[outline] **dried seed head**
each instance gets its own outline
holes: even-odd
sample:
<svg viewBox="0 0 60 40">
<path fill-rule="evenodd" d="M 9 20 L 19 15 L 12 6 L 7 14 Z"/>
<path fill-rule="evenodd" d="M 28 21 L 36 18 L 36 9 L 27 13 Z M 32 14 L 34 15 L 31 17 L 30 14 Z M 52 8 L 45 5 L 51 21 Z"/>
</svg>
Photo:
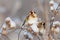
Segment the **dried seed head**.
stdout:
<svg viewBox="0 0 60 40">
<path fill-rule="evenodd" d="M 3 30 L 2 33 L 3 35 L 7 35 L 7 31 L 5 30 Z"/>
<path fill-rule="evenodd" d="M 8 16 L 5 20 L 6 24 L 10 24 L 11 18 L 9 17 Z"/>
<path fill-rule="evenodd" d="M 52 7 L 51 5 L 50 10 L 53 11 L 54 9 L 53 5 Z"/>
<path fill-rule="evenodd" d="M 8 17 L 4 20 L 6 21 L 10 21 L 11 19 L 12 18 Z"/>
<path fill-rule="evenodd" d="M 35 14 L 36 12 L 35 13 L 32 9 L 29 13 L 29 15 L 33 17 L 33 18 L 37 17 L 37 14 Z"/>
<path fill-rule="evenodd" d="M 54 1 L 52 0 L 49 2 L 50 6 L 53 6 L 54 5 Z"/>
</svg>

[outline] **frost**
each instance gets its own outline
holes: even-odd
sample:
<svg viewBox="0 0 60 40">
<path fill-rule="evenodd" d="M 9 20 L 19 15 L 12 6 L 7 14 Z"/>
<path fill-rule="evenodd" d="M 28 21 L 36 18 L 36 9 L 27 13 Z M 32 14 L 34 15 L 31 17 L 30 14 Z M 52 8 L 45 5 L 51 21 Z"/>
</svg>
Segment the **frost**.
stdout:
<svg viewBox="0 0 60 40">
<path fill-rule="evenodd" d="M 52 0 L 48 3 L 53 4 L 54 4 L 54 0 Z"/>
<path fill-rule="evenodd" d="M 27 37 L 33 39 L 33 35 L 29 32 L 26 30 L 24 31 L 24 35 L 25 35 L 29 36 Z"/>
<path fill-rule="evenodd" d="M 58 26 L 55 30 L 55 31 L 59 33 L 60 29 Z"/>
<path fill-rule="evenodd" d="M 34 32 L 39 32 L 39 30 L 37 26 L 37 24 L 33 24 L 31 27 Z"/>
<path fill-rule="evenodd" d="M 53 21 L 53 26 L 58 25 L 60 25 L 60 22 L 59 21 L 55 21 L 54 23 Z"/>
<path fill-rule="evenodd" d="M 11 27 L 16 27 L 16 23 L 13 21 L 9 22 L 11 23 Z"/>
<path fill-rule="evenodd" d="M 4 20 L 6 21 L 10 21 L 11 19 L 12 18 L 8 17 Z"/>
<path fill-rule="evenodd" d="M 7 27 L 5 23 L 2 25 L 2 28 L 6 28 Z"/>
</svg>

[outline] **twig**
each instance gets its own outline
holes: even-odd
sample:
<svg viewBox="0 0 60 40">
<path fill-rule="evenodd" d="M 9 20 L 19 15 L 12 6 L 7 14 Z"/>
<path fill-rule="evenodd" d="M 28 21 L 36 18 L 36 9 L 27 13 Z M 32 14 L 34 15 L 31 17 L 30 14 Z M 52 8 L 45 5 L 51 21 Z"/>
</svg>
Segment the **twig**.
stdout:
<svg viewBox="0 0 60 40">
<path fill-rule="evenodd" d="M 37 35 L 38 39 L 41 40 L 42 40 L 40 35 Z"/>
<path fill-rule="evenodd" d="M 21 29 L 18 34 L 18 40 L 19 40 L 19 35 L 20 37 Z"/>
<path fill-rule="evenodd" d="M 27 30 L 27 28 L 25 28 L 21 27 L 19 32 L 18 35 L 18 40 L 19 40 L 19 37 L 22 30 L 25 29 Z"/>
</svg>

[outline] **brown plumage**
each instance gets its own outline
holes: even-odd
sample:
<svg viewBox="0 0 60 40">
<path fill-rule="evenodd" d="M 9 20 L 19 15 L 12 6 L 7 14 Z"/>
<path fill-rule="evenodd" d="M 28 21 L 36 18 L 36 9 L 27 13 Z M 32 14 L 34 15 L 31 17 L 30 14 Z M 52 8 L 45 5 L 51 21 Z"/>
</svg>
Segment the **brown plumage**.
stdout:
<svg viewBox="0 0 60 40">
<path fill-rule="evenodd" d="M 30 11 L 29 14 L 25 19 L 22 25 L 22 27 L 25 23 L 30 24 L 29 21 L 29 20 L 33 20 L 34 22 L 34 19 L 38 18 L 37 15 L 37 13 L 36 15 L 34 11 Z"/>
<path fill-rule="evenodd" d="M 37 26 L 39 28 L 44 28 L 45 30 L 45 23 L 41 22 L 39 22 Z"/>
<path fill-rule="evenodd" d="M 44 34 L 45 32 L 45 23 L 41 22 L 39 22 L 37 26 L 39 29 L 39 34 Z"/>
</svg>

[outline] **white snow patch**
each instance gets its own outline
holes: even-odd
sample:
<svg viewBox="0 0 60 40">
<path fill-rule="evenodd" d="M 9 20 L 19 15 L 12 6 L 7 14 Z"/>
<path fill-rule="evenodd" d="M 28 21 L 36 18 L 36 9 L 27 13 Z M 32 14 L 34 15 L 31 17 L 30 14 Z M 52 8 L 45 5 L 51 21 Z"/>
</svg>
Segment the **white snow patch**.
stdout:
<svg viewBox="0 0 60 40">
<path fill-rule="evenodd" d="M 11 20 L 10 23 L 11 23 L 11 27 L 16 27 L 16 23 L 15 22 Z"/>
<path fill-rule="evenodd" d="M 24 35 L 28 35 L 29 38 L 33 39 L 33 35 L 29 32 L 26 30 L 24 31 Z"/>
<path fill-rule="evenodd" d="M 37 26 L 37 24 L 33 24 L 31 27 L 34 32 L 39 32 L 39 30 Z"/>
<path fill-rule="evenodd" d="M 55 21 L 54 23 L 53 21 L 53 26 L 58 25 L 60 25 L 60 22 L 59 21 Z"/>
<path fill-rule="evenodd" d="M 54 0 L 52 0 L 48 3 L 53 4 L 54 4 Z"/>
</svg>

